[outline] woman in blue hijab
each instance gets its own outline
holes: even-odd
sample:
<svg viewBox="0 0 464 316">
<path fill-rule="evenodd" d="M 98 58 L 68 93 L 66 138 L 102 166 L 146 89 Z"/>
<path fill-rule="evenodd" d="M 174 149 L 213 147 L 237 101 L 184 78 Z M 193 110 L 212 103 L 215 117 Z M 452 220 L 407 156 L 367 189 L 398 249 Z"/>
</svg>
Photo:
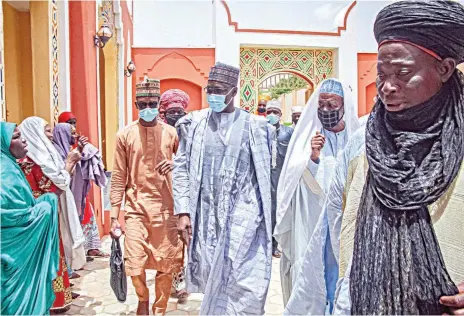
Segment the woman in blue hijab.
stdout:
<svg viewBox="0 0 464 316">
<path fill-rule="evenodd" d="M 48 314 L 55 298 L 52 286 L 52 280 L 56 278 L 59 265 L 58 220 L 58 213 L 57 196 L 53 194 L 45 194 L 35 199 L 23 172 L 15 161 L 27 155 L 27 145 L 16 125 L 11 123 L 0 122 L 0 137 L 1 155 L 0 160 L 1 170 L 0 199 L 1 233 L 0 243 L 1 255 L 1 315 L 39 315 Z"/>
</svg>

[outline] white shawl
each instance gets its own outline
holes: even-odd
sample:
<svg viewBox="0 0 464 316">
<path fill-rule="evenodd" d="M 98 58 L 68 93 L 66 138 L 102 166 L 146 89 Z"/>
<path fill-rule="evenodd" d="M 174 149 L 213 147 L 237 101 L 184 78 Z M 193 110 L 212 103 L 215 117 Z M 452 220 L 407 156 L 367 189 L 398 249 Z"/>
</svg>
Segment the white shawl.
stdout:
<svg viewBox="0 0 464 316">
<path fill-rule="evenodd" d="M 71 178 L 69 174 L 65 169 L 65 164 L 50 140 L 45 135 L 44 128 L 48 123 L 43 119 L 39 117 L 29 117 L 22 122 L 19 126 L 22 136 L 26 139 L 28 146 L 28 151 L 27 156 L 33 160 L 42 170 L 42 171 L 57 187 L 63 191 L 59 198 L 60 222 L 60 231 L 63 244 L 68 265 L 73 269 L 79 269 L 86 263 L 86 259 L 84 247 L 85 240 L 76 207 L 73 195 L 70 189 Z"/>
</svg>

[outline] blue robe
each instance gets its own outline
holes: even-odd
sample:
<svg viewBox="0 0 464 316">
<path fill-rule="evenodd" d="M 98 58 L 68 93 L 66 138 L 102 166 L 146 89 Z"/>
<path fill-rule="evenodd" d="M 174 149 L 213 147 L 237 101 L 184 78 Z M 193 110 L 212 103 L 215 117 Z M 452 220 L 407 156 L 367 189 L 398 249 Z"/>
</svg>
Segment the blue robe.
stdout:
<svg viewBox="0 0 464 316">
<path fill-rule="evenodd" d="M 192 238 L 189 249 L 186 271 L 187 290 L 191 292 L 204 292 L 204 296 L 200 313 L 211 315 L 263 314 L 265 301 L 271 276 L 271 194 L 270 185 L 271 140 L 275 131 L 265 120 L 238 109 L 232 114 L 218 114 L 207 109 L 200 111 L 192 112 L 177 123 L 180 144 L 174 161 L 173 184 L 175 207 L 175 214 L 189 214 L 192 225 Z"/>
</svg>

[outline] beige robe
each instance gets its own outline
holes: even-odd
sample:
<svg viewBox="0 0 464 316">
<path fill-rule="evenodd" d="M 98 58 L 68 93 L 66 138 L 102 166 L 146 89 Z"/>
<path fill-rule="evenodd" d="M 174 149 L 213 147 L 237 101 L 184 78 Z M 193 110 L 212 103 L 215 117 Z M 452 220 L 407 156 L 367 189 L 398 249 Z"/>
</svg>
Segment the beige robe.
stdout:
<svg viewBox="0 0 464 316">
<path fill-rule="evenodd" d="M 125 195 L 125 267 L 127 276 L 136 276 L 142 274 L 145 269 L 152 269 L 166 273 L 180 272 L 183 264 L 183 244 L 177 235 L 177 217 L 173 213 L 172 176 L 171 172 L 164 176 L 154 169 L 164 159 L 172 160 L 178 146 L 178 138 L 175 128 L 159 121 L 155 127 L 144 127 L 136 121 L 130 124 L 117 134 L 116 145 L 111 183 L 110 201 L 113 208 L 111 217 L 119 217 L 114 210 L 115 205 L 120 207 Z"/>
<path fill-rule="evenodd" d="M 458 284 L 464 281 L 464 245 L 461 240 L 464 240 L 464 218 L 463 214 L 464 196 L 464 162 L 460 171 L 450 187 L 437 201 L 428 207 L 446 267 L 450 276 L 455 283 Z M 368 169 L 368 163 L 364 154 L 350 161 L 344 195 L 343 212 L 343 217 L 340 238 L 340 271 L 339 275 L 342 277 L 349 274 L 348 268 L 352 256 L 357 214 Z"/>
</svg>

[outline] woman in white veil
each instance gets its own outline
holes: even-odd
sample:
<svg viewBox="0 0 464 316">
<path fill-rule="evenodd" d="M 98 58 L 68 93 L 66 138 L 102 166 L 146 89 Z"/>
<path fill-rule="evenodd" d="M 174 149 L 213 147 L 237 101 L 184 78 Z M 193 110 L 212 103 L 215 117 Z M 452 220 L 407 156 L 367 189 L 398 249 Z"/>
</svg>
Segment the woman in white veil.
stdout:
<svg viewBox="0 0 464 316">
<path fill-rule="evenodd" d="M 342 148 L 353 134 L 360 126 L 357 116 L 357 108 L 353 101 L 351 88 L 336 79 L 326 79 L 319 85 L 307 103 L 294 132 L 289 146 L 279 182 L 277 194 L 277 224 L 274 232 L 274 236 L 282 248 L 281 271 L 281 279 L 283 292 L 284 304 L 288 301 L 293 286 L 292 282 L 295 278 L 299 270 L 303 256 L 316 224 L 324 202 L 326 193 L 330 186 L 331 178 L 337 156 Z M 344 113 L 342 118 L 345 123 L 345 129 L 339 133 L 330 132 L 323 128 L 318 116 L 319 97 L 322 86 L 330 81 L 343 88 L 343 97 Z M 309 166 L 315 164 L 310 160 L 311 150 L 311 138 L 316 135 L 316 130 L 326 135 L 326 143 L 321 151 L 320 162 L 311 172 Z M 330 137 L 337 137 L 341 139 L 340 143 L 334 149 L 330 144 Z"/>
</svg>

